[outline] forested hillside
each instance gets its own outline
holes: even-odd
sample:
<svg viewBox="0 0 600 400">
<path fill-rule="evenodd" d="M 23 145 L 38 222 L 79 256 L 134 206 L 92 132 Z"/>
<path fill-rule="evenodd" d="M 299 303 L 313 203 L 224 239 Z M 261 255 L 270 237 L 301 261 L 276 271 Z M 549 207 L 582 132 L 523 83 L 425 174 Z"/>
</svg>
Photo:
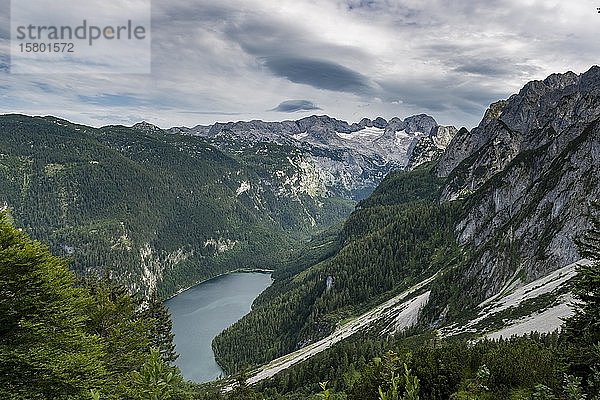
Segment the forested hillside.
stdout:
<svg viewBox="0 0 600 400">
<path fill-rule="evenodd" d="M 282 372 L 254 387 L 244 386 L 244 372 L 237 376 L 238 383 L 232 393 L 226 396 L 218 393 L 219 386 L 206 385 L 204 399 L 324 399 L 377 400 L 401 399 L 502 400 L 573 400 L 596 399 L 600 394 L 600 327 L 598 323 L 600 319 L 600 205 L 596 204 L 590 211 L 595 216 L 592 229 L 583 235 L 579 241 L 581 254 L 593 262 L 580 265 L 571 287 L 576 297 L 575 315 L 566 320 L 562 331 L 549 334 L 534 334 L 498 340 L 472 340 L 474 333 L 462 337 L 442 338 L 438 331 L 417 326 L 394 335 L 380 335 L 377 327 L 371 331 L 358 334 L 313 357 Z"/>
<path fill-rule="evenodd" d="M 441 183 L 433 174 L 433 166 L 429 164 L 410 172 L 398 172 L 390 174 L 370 198 L 362 202 L 336 235 L 332 233 L 328 241 L 322 240 L 311 243 L 304 253 L 315 255 L 307 261 L 317 261 L 314 265 L 296 274 L 278 271 L 275 283 L 256 300 L 252 312 L 216 338 L 213 344 L 217 360 L 231 374 L 245 366 L 260 364 L 287 353 L 330 333 L 339 322 L 356 315 L 443 269 L 461 254 L 454 240 L 453 229 L 460 207 L 459 202 L 439 204 L 434 200 Z M 333 248 L 335 254 L 329 257 Z M 297 272 L 292 263 L 293 272 Z"/>
<path fill-rule="evenodd" d="M 360 203 L 329 245 L 324 243 L 322 256 L 315 256 L 321 246 L 304 251 L 313 256 L 294 264 L 288 275 L 276 275 L 275 284 L 257 300 L 251 313 L 214 340 L 216 357 L 228 372 L 237 371 L 245 365 L 255 366 L 325 338 L 339 327 L 439 272 L 416 296 L 423 296 L 422 307 L 408 318 L 416 333 L 440 329 L 445 336 L 484 336 L 511 326 L 514 332 L 522 334 L 534 330 L 551 331 L 559 327 L 561 319 L 569 316 L 571 297 L 569 283 L 576 263 L 584 258 L 577 247 L 577 241 L 590 226 L 594 215 L 591 204 L 598 199 L 600 155 L 599 103 L 600 95 L 600 68 L 594 67 L 582 74 L 555 74 L 542 81 L 533 81 L 507 100 L 492 104 L 479 125 L 471 131 L 462 128 L 451 142 L 439 161 L 411 171 L 391 173 L 371 196 Z M 236 351 L 245 340 L 253 344 L 246 350 Z M 389 333 L 389 326 L 373 327 L 376 332 Z"/>
<path fill-rule="evenodd" d="M 90 278 L 78 280 L 67 267 L 67 260 L 53 256 L 43 244 L 31 240 L 11 225 L 7 212 L 0 212 L 0 398 L 17 400 L 34 399 L 132 399 L 168 398 L 192 399 L 178 371 L 169 364 L 175 358 L 170 333 L 170 322 L 164 306 L 155 300 L 144 304 L 141 298 L 131 297 L 126 288 L 117 285 L 109 279 Z"/>
<path fill-rule="evenodd" d="M 256 387 L 247 387 L 243 373 L 237 376 L 237 382 L 232 391 L 224 393 L 219 385 L 184 383 L 177 369 L 169 366 L 174 357 L 168 315 L 162 304 L 155 301 L 145 304 L 107 278 L 77 279 L 67 268 L 67 261 L 53 256 L 43 244 L 33 241 L 12 226 L 5 211 L 0 216 L 0 394 L 3 399 L 51 399 L 278 400 L 350 399 L 355 400 L 422 399 L 458 399 L 522 400 L 555 399 L 580 400 L 597 398 L 600 381 L 599 321 L 600 219 L 596 219 L 594 229 L 582 239 L 583 252 L 594 263 L 579 268 L 574 290 L 579 301 L 575 315 L 567 321 L 563 333 L 495 341 L 468 342 L 461 339 L 441 340 L 436 333 L 417 335 L 412 332 L 391 336 L 358 335 Z"/>
<path fill-rule="evenodd" d="M 0 206 L 10 209 L 16 224 L 37 239 L 50 243 L 53 252 L 70 258 L 72 268 L 79 274 L 100 274 L 109 272 L 116 281 L 125 284 L 133 292 L 140 291 L 148 295 L 155 287 L 162 298 L 203 279 L 240 268 L 274 269 L 297 247 L 297 242 L 344 217 L 354 204 L 350 201 L 334 197 L 313 197 L 287 183 L 287 179 L 298 174 L 297 167 L 287 160 L 294 157 L 294 149 L 281 146 L 259 144 L 237 155 L 226 155 L 200 138 L 183 135 L 172 135 L 144 124 L 131 128 L 112 126 L 96 129 L 56 119 L 10 115 L 0 117 Z"/>
</svg>

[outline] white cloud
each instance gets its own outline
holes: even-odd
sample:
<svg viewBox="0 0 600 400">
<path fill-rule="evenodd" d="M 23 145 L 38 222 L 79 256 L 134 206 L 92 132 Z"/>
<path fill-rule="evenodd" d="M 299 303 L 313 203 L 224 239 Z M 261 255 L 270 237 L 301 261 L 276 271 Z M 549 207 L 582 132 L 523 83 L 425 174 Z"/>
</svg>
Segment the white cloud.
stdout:
<svg viewBox="0 0 600 400">
<path fill-rule="evenodd" d="M 233 119 L 268 119 L 295 118 L 299 115 L 273 111 L 273 106 L 291 99 L 302 99 L 319 105 L 323 113 L 353 121 L 364 117 L 406 115 L 422 112 L 432 114 L 439 122 L 471 126 L 476 124 L 490 101 L 510 96 L 529 80 L 543 78 L 553 72 L 583 72 L 596 62 L 600 50 L 600 16 L 596 12 L 596 3 L 590 0 L 574 2 L 531 0 L 471 1 L 421 0 L 224 0 L 217 2 L 181 0 L 154 0 L 153 5 L 153 52 L 152 75 L 22 75 L 11 75 L 0 69 L 0 112 L 22 112 L 30 114 L 52 114 L 88 124 L 126 123 L 147 120 L 161 126 L 188 125 Z M 0 64 L 7 51 L 6 35 L 8 31 L 6 13 L 0 13 Z M 6 9 L 7 0 L 0 0 L 0 11 Z M 57 7 L 66 0 L 56 1 Z"/>
</svg>

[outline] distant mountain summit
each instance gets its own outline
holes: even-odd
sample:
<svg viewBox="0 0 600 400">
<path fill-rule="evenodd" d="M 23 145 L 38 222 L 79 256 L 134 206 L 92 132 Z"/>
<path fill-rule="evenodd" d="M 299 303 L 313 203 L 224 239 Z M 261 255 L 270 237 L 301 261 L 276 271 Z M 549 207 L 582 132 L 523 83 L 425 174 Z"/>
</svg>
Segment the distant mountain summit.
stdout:
<svg viewBox="0 0 600 400">
<path fill-rule="evenodd" d="M 133 125 L 132 128 L 133 129 L 147 133 L 159 133 L 163 132 L 163 130 L 157 126 L 152 124 L 145 121 L 141 122 Z"/>
<path fill-rule="evenodd" d="M 179 127 L 170 129 L 170 133 L 185 134 L 204 137 L 222 150 L 234 153 L 257 146 L 262 143 L 269 143 L 292 148 L 297 151 L 294 158 L 290 158 L 290 163 L 303 166 L 304 171 L 311 174 L 320 189 L 319 194 L 348 197 L 356 200 L 366 198 L 390 171 L 411 168 L 439 156 L 457 130 L 453 127 L 440 127 L 432 116 L 420 114 L 402 119 L 395 117 L 388 121 L 381 117 L 374 119 L 363 118 L 360 122 L 351 124 L 325 115 L 314 115 L 294 121 L 266 122 L 258 120 L 242 122 L 217 123 L 213 125 L 190 128 Z"/>
</svg>

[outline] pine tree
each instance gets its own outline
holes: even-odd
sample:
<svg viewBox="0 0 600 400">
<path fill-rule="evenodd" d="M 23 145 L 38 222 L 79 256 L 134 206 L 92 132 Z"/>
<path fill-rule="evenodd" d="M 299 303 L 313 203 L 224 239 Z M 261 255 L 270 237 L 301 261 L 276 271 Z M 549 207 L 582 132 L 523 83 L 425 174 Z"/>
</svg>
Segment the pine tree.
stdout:
<svg viewBox="0 0 600 400">
<path fill-rule="evenodd" d="M 104 345 L 105 350 L 101 356 L 109 376 L 106 386 L 108 391 L 105 395 L 113 396 L 118 399 L 123 397 L 130 385 L 130 373 L 138 369 L 147 362 L 151 346 L 151 339 L 149 333 L 153 320 L 145 318 L 140 310 L 141 304 L 140 299 L 130 296 L 127 290 L 122 286 L 114 284 L 108 277 L 99 280 L 91 278 L 84 280 L 84 287 L 88 292 L 93 301 L 88 306 L 85 311 L 89 317 L 87 324 L 88 331 L 97 335 Z"/>
<path fill-rule="evenodd" d="M 183 380 L 177 369 L 169 366 L 162 359 L 158 349 L 151 349 L 149 358 L 140 369 L 141 370 L 132 372 L 132 381 L 134 385 L 133 396 L 142 400 L 164 400 L 173 398 L 173 394 L 177 390 L 177 386 L 182 384 Z"/>
<path fill-rule="evenodd" d="M 153 291 L 148 301 L 148 304 L 143 316 L 153 321 L 150 329 L 151 347 L 159 349 L 161 358 L 165 363 L 173 363 L 179 356 L 175 350 L 175 345 L 173 341 L 174 335 L 172 332 L 172 323 L 168 309 L 159 298 L 156 291 Z"/>
<path fill-rule="evenodd" d="M 102 384 L 105 373 L 101 360 L 102 346 L 98 336 L 86 333 L 85 326 L 87 318 L 84 311 L 91 300 L 82 289 L 74 287 L 74 276 L 67 268 L 66 261 L 50 254 L 46 246 L 33 241 L 12 226 L 7 212 L 0 212 L 0 399 L 28 399 L 61 398 L 72 396 L 87 396 L 90 389 L 97 388 Z"/>
<path fill-rule="evenodd" d="M 593 224 L 592 229 L 580 240 L 580 251 L 583 256 L 589 259 L 592 263 L 579 265 L 577 269 L 577 275 L 574 281 L 573 291 L 576 301 L 574 305 L 575 311 L 574 315 L 566 321 L 564 329 L 564 339 L 568 346 L 567 355 L 567 361 L 572 373 L 587 380 L 592 378 L 600 367 L 600 359 L 598 355 L 597 347 L 600 343 L 600 203 L 595 203 L 593 207 L 595 214 L 592 220 Z"/>
</svg>

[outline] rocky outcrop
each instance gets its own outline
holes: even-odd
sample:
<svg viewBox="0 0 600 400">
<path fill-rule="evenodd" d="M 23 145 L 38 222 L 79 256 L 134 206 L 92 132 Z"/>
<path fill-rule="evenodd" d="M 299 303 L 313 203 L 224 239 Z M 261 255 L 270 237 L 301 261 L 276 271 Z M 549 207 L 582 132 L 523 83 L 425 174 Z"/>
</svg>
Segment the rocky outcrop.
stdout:
<svg viewBox="0 0 600 400">
<path fill-rule="evenodd" d="M 472 246 L 476 255 L 466 274 L 477 281 L 475 290 L 481 299 L 491 296 L 517 276 L 528 282 L 579 259 L 575 239 L 589 228 L 589 203 L 600 198 L 600 80 L 600 67 L 594 67 L 580 76 L 573 73 L 555 74 L 542 81 L 531 81 L 518 93 L 503 101 L 492 104 L 479 125 L 470 132 L 462 128 L 450 143 L 437 168 L 438 175 L 449 178 L 441 196 L 442 202 L 467 197 L 464 217 L 457 227 L 459 243 Z"/>
<path fill-rule="evenodd" d="M 437 122 L 430 116 L 423 114 L 412 116 L 405 119 L 404 122 L 406 125 L 406 129 L 407 133 L 414 133 L 421 132 L 427 135 L 432 134 L 432 130 L 438 126 Z"/>
<path fill-rule="evenodd" d="M 431 133 L 427 136 L 422 138 L 416 142 L 410 154 L 409 161 L 407 165 L 407 169 L 413 169 L 422 164 L 432 160 L 436 160 L 440 158 L 451 141 L 457 134 L 458 130 L 452 126 L 436 126 L 431 129 Z"/>
<path fill-rule="evenodd" d="M 149 123 L 145 121 L 132 125 L 132 129 L 135 129 L 143 132 L 152 134 L 155 133 L 161 133 L 165 132 L 162 129 L 155 125 Z"/>
</svg>

